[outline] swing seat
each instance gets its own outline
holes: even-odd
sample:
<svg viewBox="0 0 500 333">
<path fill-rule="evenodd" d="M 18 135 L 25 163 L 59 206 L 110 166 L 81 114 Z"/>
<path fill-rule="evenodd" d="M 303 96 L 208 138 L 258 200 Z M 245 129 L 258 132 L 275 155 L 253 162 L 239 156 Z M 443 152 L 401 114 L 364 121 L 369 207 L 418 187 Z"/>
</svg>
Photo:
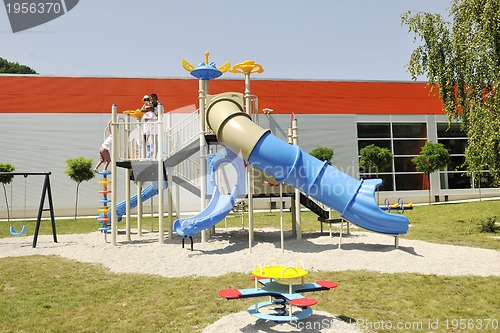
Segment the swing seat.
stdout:
<svg viewBox="0 0 500 333">
<path fill-rule="evenodd" d="M 10 231 L 11 235 L 16 236 L 24 235 L 25 234 L 27 229 L 26 230 L 26 225 L 24 225 L 21 230 L 20 232 L 16 232 L 14 228 L 14 226 L 10 226 Z"/>
</svg>

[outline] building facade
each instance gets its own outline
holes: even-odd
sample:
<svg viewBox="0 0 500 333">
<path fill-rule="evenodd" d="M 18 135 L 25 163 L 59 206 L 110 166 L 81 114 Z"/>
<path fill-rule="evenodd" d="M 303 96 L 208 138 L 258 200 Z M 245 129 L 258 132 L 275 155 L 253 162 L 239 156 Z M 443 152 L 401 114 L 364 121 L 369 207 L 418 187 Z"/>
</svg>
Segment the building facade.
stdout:
<svg viewBox="0 0 500 333">
<path fill-rule="evenodd" d="M 291 117 L 297 118 L 299 125 L 299 144 L 303 150 L 308 152 L 320 145 L 334 149 L 333 165 L 353 177 L 371 178 L 378 177 L 383 180 L 380 197 L 395 201 L 401 197 L 407 202 L 427 202 L 429 182 L 433 199 L 442 201 L 478 197 L 479 185 L 472 182 L 471 177 L 464 174 L 464 151 L 467 141 L 458 124 L 449 124 L 441 109 L 441 103 L 425 83 L 405 82 L 360 82 L 289 80 L 254 80 L 250 83 L 252 94 L 257 96 L 260 113 L 258 120 L 262 127 L 270 129 L 285 141 Z M 119 112 L 140 108 L 143 94 L 157 93 L 167 112 L 172 111 L 174 124 L 185 117 L 186 106 L 198 105 L 198 81 L 193 78 L 125 78 L 0 75 L 0 163 L 12 163 L 18 172 L 50 171 L 56 216 L 71 216 L 74 210 L 76 186 L 64 172 L 67 160 L 80 156 L 97 160 L 99 147 L 104 138 L 104 130 L 111 115 L 111 104 L 117 104 Z M 7 196 L 15 217 L 35 217 L 40 199 L 43 178 L 29 177 L 16 177 L 12 184 L 6 186 Z M 430 175 L 430 181 L 413 166 L 411 159 L 419 153 L 422 146 L 428 141 L 443 143 L 452 156 L 452 163 L 448 168 Z M 387 170 L 362 170 L 358 166 L 359 150 L 370 144 L 388 148 L 395 156 L 392 164 Z M 93 215 L 97 211 L 97 180 L 80 186 L 78 212 L 84 215 Z M 215 94 L 229 91 L 244 92 L 244 79 L 221 79 L 210 81 L 209 92 Z M 199 199 L 190 194 L 180 191 L 183 212 L 199 210 Z M 480 186 L 482 196 L 500 196 L 500 189 L 491 187 L 491 180 L 486 170 Z M 7 216 L 2 192 L 0 203 L 0 220 Z M 124 185 L 119 184 L 119 201 L 124 199 Z"/>
</svg>

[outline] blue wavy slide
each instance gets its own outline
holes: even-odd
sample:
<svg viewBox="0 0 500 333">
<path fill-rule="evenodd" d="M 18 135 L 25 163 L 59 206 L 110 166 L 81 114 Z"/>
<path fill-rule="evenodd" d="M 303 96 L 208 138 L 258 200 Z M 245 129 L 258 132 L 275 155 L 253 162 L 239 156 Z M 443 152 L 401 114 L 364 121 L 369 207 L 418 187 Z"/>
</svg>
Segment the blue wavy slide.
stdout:
<svg viewBox="0 0 500 333">
<path fill-rule="evenodd" d="M 405 234 L 408 230 L 408 217 L 398 214 L 390 214 L 381 210 L 376 202 L 374 192 L 381 183 L 381 179 L 359 180 L 354 178 L 300 150 L 297 145 L 290 145 L 254 123 L 248 115 L 243 112 L 241 93 L 225 93 L 213 98 L 207 108 L 207 123 L 216 134 L 218 141 L 235 152 L 239 154 L 253 166 L 276 178 L 277 181 L 288 183 L 307 195 L 340 212 L 342 217 L 355 224 L 365 229 L 381 233 L 394 235 Z"/>
<path fill-rule="evenodd" d="M 242 184 L 244 184 L 244 164 L 243 160 L 228 149 L 222 149 L 212 158 L 209 168 L 210 181 L 213 187 L 212 197 L 206 208 L 198 214 L 192 217 L 188 218 L 179 219 L 174 222 L 173 227 L 177 234 L 183 237 L 187 237 L 192 238 L 192 235 L 208 228 L 216 224 L 228 215 L 234 205 L 238 193 L 242 191 Z M 231 163 L 236 170 L 237 174 L 237 180 L 230 194 L 226 195 L 221 194 L 215 180 L 215 172 L 222 163 Z"/>
</svg>

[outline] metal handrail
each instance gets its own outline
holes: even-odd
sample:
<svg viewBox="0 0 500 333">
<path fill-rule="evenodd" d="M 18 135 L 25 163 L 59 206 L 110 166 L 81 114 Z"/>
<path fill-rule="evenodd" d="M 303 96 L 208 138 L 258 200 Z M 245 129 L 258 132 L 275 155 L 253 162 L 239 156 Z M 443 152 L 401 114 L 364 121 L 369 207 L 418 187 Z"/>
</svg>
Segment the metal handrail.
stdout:
<svg viewBox="0 0 500 333">
<path fill-rule="evenodd" d="M 125 161 L 155 161 L 157 160 L 155 152 L 156 148 L 154 147 L 157 136 L 154 134 L 146 137 L 144 133 L 144 127 L 145 123 L 141 122 L 119 122 L 117 127 L 119 140 L 118 145 L 118 162 Z M 156 134 L 160 121 L 148 121 L 147 124 Z M 166 146 L 164 143 L 162 146 L 165 151 Z"/>
<path fill-rule="evenodd" d="M 168 157 L 183 149 L 186 146 L 193 142 L 193 140 L 198 139 L 200 131 L 199 126 L 199 114 L 198 109 L 185 118 L 180 122 L 168 129 L 164 144 L 167 148 L 168 147 L 166 155 Z"/>
<path fill-rule="evenodd" d="M 200 164 L 193 160 L 188 158 L 176 165 L 173 169 L 174 175 L 198 187 L 200 186 Z"/>
</svg>

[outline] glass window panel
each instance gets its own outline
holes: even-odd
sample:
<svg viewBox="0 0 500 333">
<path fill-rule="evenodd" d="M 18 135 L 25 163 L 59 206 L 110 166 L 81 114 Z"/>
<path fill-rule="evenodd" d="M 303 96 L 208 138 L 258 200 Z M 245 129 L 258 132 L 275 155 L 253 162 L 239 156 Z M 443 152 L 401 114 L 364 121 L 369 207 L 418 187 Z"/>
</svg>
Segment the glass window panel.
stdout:
<svg viewBox="0 0 500 333">
<path fill-rule="evenodd" d="M 450 154 L 464 154 L 466 146 L 467 146 L 467 139 L 439 139 L 438 142 L 443 144 L 448 150 Z"/>
<path fill-rule="evenodd" d="M 358 138 L 390 138 L 390 123 L 357 123 Z"/>
<path fill-rule="evenodd" d="M 396 190 L 428 190 L 428 179 L 427 175 L 421 174 L 398 174 L 395 176 L 396 182 Z"/>
<path fill-rule="evenodd" d="M 493 177 L 491 176 L 489 172 L 483 172 L 482 174 L 480 187 L 483 188 L 494 188 L 495 186 L 493 185 L 494 183 Z M 479 187 L 478 183 L 477 185 L 477 179 L 475 187 Z"/>
<path fill-rule="evenodd" d="M 440 172 L 440 185 L 441 189 L 471 189 L 471 178 L 468 176 L 460 172 L 453 172 L 455 173 L 447 172 Z"/>
<path fill-rule="evenodd" d="M 378 178 L 382 179 L 382 184 L 377 188 L 381 191 L 393 191 L 393 179 L 392 174 L 379 174 L 377 178 L 377 175 L 369 174 L 363 174 L 362 176 L 361 174 L 361 179 L 373 179 Z"/>
<path fill-rule="evenodd" d="M 452 123 L 448 129 L 448 123 L 437 123 L 437 134 L 438 138 L 466 138 L 466 135 L 460 128 L 461 125 L 457 123 Z"/>
<path fill-rule="evenodd" d="M 450 163 L 447 169 L 450 171 L 463 171 L 467 168 L 463 166 L 462 166 L 465 161 L 465 157 L 463 156 L 451 156 L 450 159 Z"/>
<path fill-rule="evenodd" d="M 422 147 L 427 143 L 427 140 L 394 140 L 394 155 L 419 155 Z"/>
<path fill-rule="evenodd" d="M 363 148 L 371 144 L 373 144 L 377 146 L 382 148 L 386 148 L 390 150 L 391 151 L 392 150 L 391 145 L 391 141 L 389 140 L 358 140 L 358 152 Z"/>
<path fill-rule="evenodd" d="M 414 157 L 395 157 L 394 159 L 395 171 L 398 172 L 417 172 L 415 165 L 413 164 L 411 160 Z"/>
<path fill-rule="evenodd" d="M 427 138 L 427 132 L 425 123 L 393 123 L 393 138 Z"/>
<path fill-rule="evenodd" d="M 370 173 L 373 174 L 381 173 L 392 172 L 393 170 L 392 164 L 385 168 L 379 170 L 379 169 L 375 167 L 371 168 L 365 168 L 361 166 L 359 168 L 359 173 L 362 174 Z"/>
</svg>

